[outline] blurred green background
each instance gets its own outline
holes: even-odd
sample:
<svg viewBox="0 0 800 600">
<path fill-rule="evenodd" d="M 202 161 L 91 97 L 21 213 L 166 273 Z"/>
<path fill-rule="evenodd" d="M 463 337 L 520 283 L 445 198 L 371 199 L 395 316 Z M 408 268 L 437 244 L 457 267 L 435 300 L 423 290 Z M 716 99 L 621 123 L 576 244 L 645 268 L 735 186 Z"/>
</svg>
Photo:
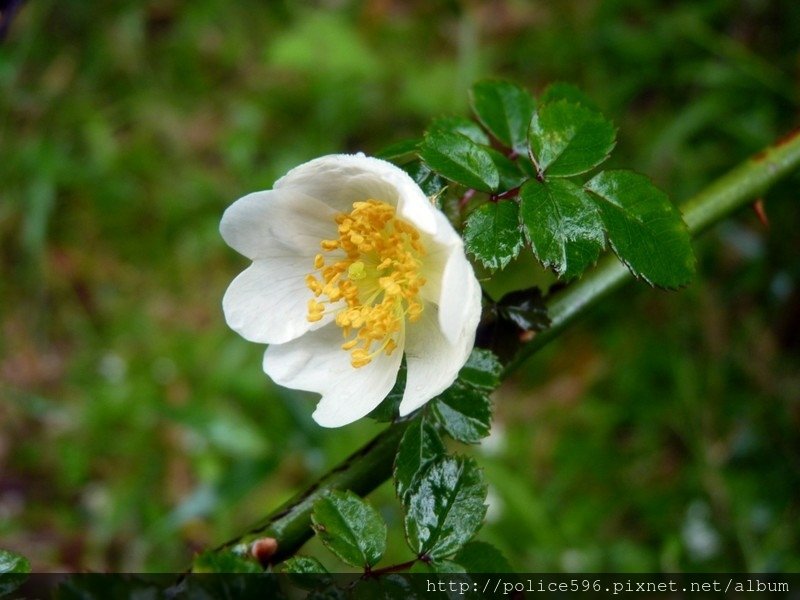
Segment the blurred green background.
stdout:
<svg viewBox="0 0 800 600">
<path fill-rule="evenodd" d="M 30 0 L 22 8 L 0 53 L 0 546 L 26 554 L 36 570 L 181 570 L 194 552 L 238 533 L 381 429 L 367 421 L 339 430 L 322 430 L 310 420 L 314 398 L 276 388 L 260 370 L 262 349 L 226 329 L 220 307 L 222 292 L 247 261 L 225 246 L 217 231 L 226 205 L 249 191 L 268 188 L 288 168 L 323 153 L 378 150 L 391 142 L 418 135 L 432 116 L 467 113 L 467 87 L 480 77 L 507 77 L 536 92 L 554 80 L 580 84 L 621 129 L 613 164 L 642 170 L 681 202 L 727 169 L 797 125 L 800 93 L 800 13 L 795 0 L 587 0 L 224 2 L 220 0 L 69 2 Z M 490 484 L 490 517 L 479 537 L 497 544 L 520 570 L 800 570 L 800 290 L 798 175 L 768 193 L 769 229 L 747 210 L 698 241 L 699 274 L 693 286 L 674 294 L 631 285 L 534 359 L 496 394 L 495 432 L 482 446 L 461 451 L 477 454 Z M 406 560 L 398 505 L 385 485 L 371 497 L 390 521 L 391 559 Z"/>
</svg>

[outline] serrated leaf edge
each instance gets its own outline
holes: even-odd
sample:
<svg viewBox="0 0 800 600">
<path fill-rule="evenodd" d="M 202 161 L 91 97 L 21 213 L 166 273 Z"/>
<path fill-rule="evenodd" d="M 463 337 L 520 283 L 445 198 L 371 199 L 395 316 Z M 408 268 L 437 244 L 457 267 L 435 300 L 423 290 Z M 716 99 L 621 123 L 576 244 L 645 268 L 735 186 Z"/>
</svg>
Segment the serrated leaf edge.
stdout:
<svg viewBox="0 0 800 600">
<path fill-rule="evenodd" d="M 665 291 L 674 291 L 686 288 L 691 284 L 691 280 L 676 286 L 667 286 L 654 282 L 644 274 L 635 269 L 631 263 L 620 253 L 614 241 L 609 235 L 604 223 L 604 229 L 607 243 L 611 248 L 617 258 L 637 280 L 643 281 L 652 287 L 658 289 Z M 649 176 L 629 169 L 615 169 L 608 171 L 600 171 L 582 185 L 583 188 L 591 198 L 597 198 L 601 201 L 612 205 L 617 209 L 622 209 L 591 189 L 587 187 L 592 181 L 604 173 L 618 172 L 623 171 L 635 174 L 644 178 L 656 189 L 661 192 L 666 196 L 666 193 L 655 185 Z M 687 225 L 679 208 L 670 202 L 667 196 L 667 201 L 674 211 L 683 225 L 684 230 L 689 237 L 688 225 Z M 697 258 L 693 251 L 692 255 L 691 266 L 692 273 L 696 272 Z M 640 223 L 643 222 L 637 218 L 636 220 Z"/>
<path fill-rule="evenodd" d="M 517 242 L 511 252 L 511 255 L 503 258 L 499 258 L 495 255 L 492 261 L 488 261 L 474 252 L 471 248 L 467 248 L 468 252 L 479 261 L 483 266 L 492 271 L 503 270 L 512 261 L 518 257 L 520 252 L 525 247 L 525 237 L 521 221 L 518 214 L 516 231 L 520 234 Z M 466 221 L 465 228 L 469 227 L 470 217 L 483 207 L 491 205 L 487 203 L 472 211 Z M 501 202 L 514 202 L 514 200 L 498 200 L 493 204 L 498 204 Z M 496 231 L 496 226 L 492 229 Z"/>
<path fill-rule="evenodd" d="M 572 173 L 564 174 L 549 174 L 548 170 L 559 158 L 569 146 L 571 142 L 580 130 L 578 129 L 565 146 L 550 161 L 546 167 L 542 168 L 534 154 L 532 145 L 530 143 L 530 126 L 529 129 L 529 141 L 528 150 L 529 156 L 535 167 L 543 176 L 548 176 L 554 178 L 569 178 L 590 172 L 608 159 L 615 148 L 617 143 L 616 139 L 618 130 L 611 121 L 598 111 L 579 103 L 570 101 L 566 99 L 560 99 L 553 102 L 545 103 L 535 111 L 531 121 L 539 118 L 539 109 L 556 105 L 561 104 L 569 105 L 593 113 L 611 125 L 613 131 L 614 139 L 606 154 L 599 160 L 584 170 Z"/>
<path fill-rule="evenodd" d="M 341 519 L 345 525 L 350 538 L 347 542 L 352 544 L 360 552 L 364 560 L 364 565 L 352 565 L 355 566 L 363 566 L 367 565 L 372 566 L 359 542 L 360 540 L 345 519 Z M 322 500 L 329 499 L 337 492 L 341 492 L 344 497 L 354 497 L 359 501 L 370 507 L 374 511 L 375 509 L 362 498 L 350 490 L 332 490 L 317 500 L 318 503 Z M 324 537 L 320 535 L 320 541 L 334 554 L 343 561 L 349 564 L 352 564 L 329 546 L 325 541 Z M 315 532 L 319 533 L 325 531 L 324 526 L 322 530 L 318 529 L 320 525 L 317 521 L 314 510 L 312 510 L 311 518 Z M 385 549 L 376 560 L 376 564 L 385 552 Z M 386 530 L 384 522 L 384 532 Z M 354 544 L 351 540 L 355 540 Z"/>
<path fill-rule="evenodd" d="M 459 462 L 461 466 L 459 477 L 456 484 L 460 482 L 465 470 L 465 465 L 469 463 L 474 464 L 475 468 L 478 473 L 482 473 L 482 470 L 472 458 L 466 457 L 459 455 L 451 455 L 446 458 L 452 458 Z M 458 494 L 456 493 L 449 497 L 448 505 L 441 519 L 439 519 L 440 524 L 445 522 L 447 516 L 455 503 L 455 499 Z M 480 488 L 482 490 L 484 498 L 483 503 L 483 514 L 481 520 L 485 517 L 487 506 L 485 503 L 485 496 L 488 491 L 488 487 L 481 474 L 480 479 L 481 483 Z M 435 535 L 432 535 L 428 538 L 435 541 L 430 545 L 435 546 L 435 542 L 439 540 L 441 529 L 441 524 L 435 531 Z M 432 548 L 425 549 L 420 550 L 420 556 L 428 556 Z M 459 548 L 472 539 L 477 532 L 477 529 Z M 454 490 L 459 486 L 454 485 Z M 452 554 L 458 551 L 456 549 Z"/>
</svg>

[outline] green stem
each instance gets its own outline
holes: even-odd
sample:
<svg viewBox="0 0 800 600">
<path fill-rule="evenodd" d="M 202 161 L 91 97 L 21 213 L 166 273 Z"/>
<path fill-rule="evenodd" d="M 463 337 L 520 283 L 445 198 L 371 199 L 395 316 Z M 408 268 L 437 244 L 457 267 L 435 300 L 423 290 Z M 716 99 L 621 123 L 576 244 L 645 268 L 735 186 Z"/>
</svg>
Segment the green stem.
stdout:
<svg viewBox="0 0 800 600">
<path fill-rule="evenodd" d="M 681 206 L 682 213 L 692 235 L 697 236 L 742 206 L 755 199 L 773 184 L 800 166 L 800 131 L 796 131 L 773 146 L 758 153 L 721 177 Z M 634 277 L 612 254 L 600 260 L 595 268 L 576 282 L 547 298 L 546 304 L 552 325 L 527 343 L 504 368 L 504 377 L 516 370 L 523 362 L 560 333 L 591 306 Z"/>
<path fill-rule="evenodd" d="M 270 563 L 277 563 L 291 556 L 312 534 L 310 520 L 313 504 L 332 489 L 351 490 L 357 494 L 364 496 L 390 477 L 397 448 L 408 423 L 402 422 L 394 424 L 325 475 L 309 488 L 295 496 L 257 523 L 246 533 L 218 547 L 215 551 L 229 550 L 239 554 L 250 555 L 250 544 L 258 539 L 273 538 L 278 542 L 277 552 L 268 558 Z"/>
<path fill-rule="evenodd" d="M 266 537 L 276 538 L 278 545 L 277 553 L 270 557 L 270 562 L 276 563 L 292 555 L 311 536 L 310 517 L 313 503 L 330 489 L 349 489 L 360 495 L 368 494 L 390 476 L 394 457 L 406 424 L 400 423 L 391 426 L 304 492 L 293 498 L 264 519 L 247 533 L 221 546 L 217 550 L 232 550 L 249 554 L 250 544 L 255 540 Z M 742 206 L 755 199 L 773 184 L 800 166 L 800 132 L 795 132 L 775 145 L 757 154 L 717 180 L 682 206 L 683 216 L 693 236 L 701 233 Z M 522 363 L 600 300 L 632 278 L 630 272 L 612 255 L 603 258 L 593 270 L 571 285 L 548 298 L 546 303 L 552 322 L 551 327 L 537 335 L 504 367 L 504 378 L 520 367 Z"/>
</svg>

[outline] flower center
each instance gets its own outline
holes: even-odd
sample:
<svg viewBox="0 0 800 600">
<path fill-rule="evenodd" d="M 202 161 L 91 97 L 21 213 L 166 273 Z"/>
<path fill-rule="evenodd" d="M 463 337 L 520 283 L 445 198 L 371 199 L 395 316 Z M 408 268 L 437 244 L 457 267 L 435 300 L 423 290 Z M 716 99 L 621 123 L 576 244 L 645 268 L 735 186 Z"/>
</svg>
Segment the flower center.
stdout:
<svg viewBox="0 0 800 600">
<path fill-rule="evenodd" d="M 353 203 L 353 210 L 348 214 L 341 213 L 335 217 L 338 228 L 338 239 L 321 241 L 322 252 L 330 255 L 317 254 L 314 260 L 315 272 L 306 276 L 306 284 L 315 296 L 308 301 L 308 321 L 318 322 L 326 312 L 335 311 L 335 322 L 342 330 L 345 341 L 341 348 L 351 353 L 351 365 L 356 368 L 369 364 L 374 357 L 383 351 L 389 356 L 402 341 L 405 331 L 405 320 L 418 321 L 424 307 L 419 298 L 419 291 L 426 281 L 419 273 L 425 250 L 420 241 L 420 234 L 413 226 L 395 216 L 395 208 L 384 202 L 371 199 Z"/>
</svg>

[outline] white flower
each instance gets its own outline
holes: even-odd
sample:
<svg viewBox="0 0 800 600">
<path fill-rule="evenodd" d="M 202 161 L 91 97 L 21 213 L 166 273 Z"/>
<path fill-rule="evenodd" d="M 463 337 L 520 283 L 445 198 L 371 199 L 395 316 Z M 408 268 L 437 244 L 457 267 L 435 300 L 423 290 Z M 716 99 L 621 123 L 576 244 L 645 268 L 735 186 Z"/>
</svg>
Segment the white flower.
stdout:
<svg viewBox="0 0 800 600">
<path fill-rule="evenodd" d="M 481 310 L 481 289 L 465 256 L 461 238 L 406 172 L 387 162 L 359 155 L 328 155 L 298 166 L 274 184 L 274 190 L 252 193 L 236 201 L 225 212 L 220 227 L 223 238 L 233 248 L 254 262 L 230 284 L 222 302 L 227 324 L 249 341 L 268 344 L 262 368 L 276 383 L 288 387 L 322 394 L 313 417 L 322 427 L 343 426 L 368 414 L 385 398 L 394 385 L 404 353 L 407 361 L 407 382 L 399 410 L 404 417 L 450 386 L 471 351 Z"/>
</svg>

